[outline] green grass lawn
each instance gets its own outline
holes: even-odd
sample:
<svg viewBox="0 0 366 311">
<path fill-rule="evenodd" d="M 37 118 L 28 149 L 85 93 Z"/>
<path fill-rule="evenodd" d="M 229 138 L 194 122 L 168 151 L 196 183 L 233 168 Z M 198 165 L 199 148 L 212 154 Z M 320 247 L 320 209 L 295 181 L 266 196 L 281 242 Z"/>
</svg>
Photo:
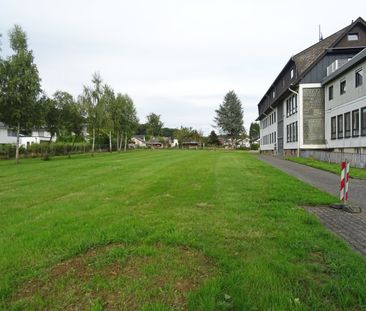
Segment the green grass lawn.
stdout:
<svg viewBox="0 0 366 311">
<path fill-rule="evenodd" d="M 341 171 L 341 166 L 340 164 L 332 163 L 325 162 L 308 158 L 287 157 L 286 159 L 297 163 L 309 166 L 340 175 Z M 362 179 L 366 179 L 366 169 L 359 168 L 355 168 L 351 167 L 350 170 L 350 176 L 351 178 Z"/>
<path fill-rule="evenodd" d="M 366 259 L 351 250 L 346 244 L 324 228 L 317 219 L 298 206 L 332 203 L 335 199 L 257 160 L 255 156 L 242 152 L 216 151 L 151 151 L 75 156 L 70 159 L 59 157 L 46 162 L 36 159 L 23 160 L 17 167 L 12 160 L 0 162 L 0 272 L 0 309 L 11 310 L 285 310 L 366 310 Z"/>
</svg>

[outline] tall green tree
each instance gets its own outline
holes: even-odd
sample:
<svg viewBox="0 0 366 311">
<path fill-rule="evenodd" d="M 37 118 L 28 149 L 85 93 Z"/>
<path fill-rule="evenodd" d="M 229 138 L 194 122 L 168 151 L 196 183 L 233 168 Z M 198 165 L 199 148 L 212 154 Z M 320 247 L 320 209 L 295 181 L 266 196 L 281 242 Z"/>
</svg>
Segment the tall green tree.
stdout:
<svg viewBox="0 0 366 311">
<path fill-rule="evenodd" d="M 147 129 L 147 133 L 152 136 L 155 137 L 159 136 L 161 135 L 161 131 L 163 126 L 163 122 L 161 120 L 161 116 L 154 113 L 150 113 L 147 117 L 147 125 L 146 123 Z"/>
<path fill-rule="evenodd" d="M 29 129 L 36 125 L 40 125 L 41 121 L 41 106 L 38 101 L 41 92 L 40 79 L 38 71 L 34 61 L 33 52 L 28 49 L 26 34 L 19 25 L 15 25 L 9 32 L 10 46 L 14 54 L 5 59 L 0 59 L 0 112 L 1 120 L 9 127 L 15 129 L 17 134 L 16 153 L 16 163 L 19 163 L 19 136 L 21 129 Z"/>
<path fill-rule="evenodd" d="M 104 108 L 100 101 L 102 97 L 103 93 L 103 88 L 102 81 L 101 77 L 99 73 L 94 73 L 92 79 L 92 86 L 84 86 L 83 94 L 80 96 L 80 100 L 86 112 L 87 121 L 88 127 L 88 132 L 92 134 L 92 153 L 94 156 L 95 146 L 95 138 L 99 131 L 102 127 L 104 114 Z"/>
<path fill-rule="evenodd" d="M 113 90 L 110 86 L 106 85 L 104 85 L 103 89 L 103 93 L 100 101 L 101 125 L 101 130 L 104 134 L 108 136 L 109 140 L 109 149 L 111 153 L 112 151 L 112 136 L 115 128 L 113 114 L 115 112 L 114 109 L 116 100 L 115 95 Z"/>
<path fill-rule="evenodd" d="M 84 128 L 86 124 L 84 107 L 82 107 L 80 103 L 76 102 L 73 96 L 67 92 L 63 91 L 56 91 L 54 94 L 52 99 L 54 103 L 55 107 L 60 113 L 60 122 L 58 130 L 60 137 L 64 138 L 68 138 L 72 137 L 72 141 L 73 145 L 77 139 L 82 139 L 83 135 Z"/>
<path fill-rule="evenodd" d="M 208 145 L 214 146 L 218 146 L 220 144 L 219 139 L 215 131 L 211 131 L 209 137 L 208 135 L 207 141 Z"/>
<path fill-rule="evenodd" d="M 136 109 L 134 105 L 133 100 L 126 94 L 127 95 L 123 95 L 124 100 L 124 104 L 122 112 L 122 129 L 124 136 L 124 149 L 126 152 L 128 142 L 138 127 L 139 121 L 137 115 Z"/>
<path fill-rule="evenodd" d="M 260 135 L 260 128 L 259 123 L 255 122 L 252 122 L 250 126 L 249 133 L 249 138 L 251 143 L 258 139 Z"/>
<path fill-rule="evenodd" d="M 119 152 L 122 148 L 123 133 L 123 121 L 124 123 L 123 116 L 124 110 L 125 100 L 124 96 L 122 94 L 118 93 L 115 97 L 115 98 L 110 107 L 110 112 L 112 120 L 114 134 L 116 138 L 116 148 Z"/>
<path fill-rule="evenodd" d="M 219 107 L 219 109 L 215 110 L 216 114 L 214 121 L 217 127 L 232 140 L 234 146 L 236 140 L 244 130 L 243 117 L 243 110 L 241 102 L 237 96 L 234 91 L 230 91 L 225 95 L 223 103 Z"/>
<path fill-rule="evenodd" d="M 40 99 L 40 104 L 42 105 L 43 117 L 43 125 L 46 131 L 50 132 L 50 138 L 49 142 L 50 144 L 52 140 L 57 134 L 57 137 L 60 133 L 63 124 L 62 121 L 62 111 L 58 105 L 57 101 L 53 100 L 45 95 Z"/>
<path fill-rule="evenodd" d="M 183 142 L 187 142 L 194 141 L 202 144 L 203 142 L 203 133 L 194 129 L 191 127 L 185 127 L 181 126 L 181 128 L 176 130 L 175 129 L 174 136 L 178 140 L 180 146 Z"/>
</svg>

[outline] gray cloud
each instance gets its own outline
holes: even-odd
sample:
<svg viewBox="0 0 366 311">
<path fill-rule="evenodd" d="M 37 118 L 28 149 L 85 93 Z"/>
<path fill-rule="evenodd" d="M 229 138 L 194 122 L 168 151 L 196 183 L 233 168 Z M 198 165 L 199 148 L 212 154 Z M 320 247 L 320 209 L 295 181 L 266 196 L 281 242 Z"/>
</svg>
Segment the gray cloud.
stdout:
<svg viewBox="0 0 366 311">
<path fill-rule="evenodd" d="M 322 23 L 322 29 L 325 36 L 342 28 L 359 16 L 360 8 L 365 7 L 363 1 L 356 0 L 346 10 L 330 9 L 343 7 L 344 1 L 263 1 L 215 0 L 160 0 L 90 1 L 2 0 L 0 15 L 0 31 L 3 35 L 3 54 L 9 54 L 6 32 L 17 22 L 27 31 L 41 76 L 43 88 L 49 95 L 59 89 L 71 92 L 75 96 L 81 92 L 83 84 L 88 84 L 94 71 L 99 71 L 106 82 L 116 90 L 131 95 L 136 104 L 140 119 L 144 120 L 147 113 L 152 112 L 160 113 L 166 125 L 171 127 L 190 126 L 209 132 L 213 123 L 214 111 L 218 107 L 227 91 L 235 89 L 243 103 L 245 114 L 245 124 L 247 128 L 257 115 L 257 103 L 284 65 L 292 55 L 318 40 L 318 25 Z"/>
</svg>

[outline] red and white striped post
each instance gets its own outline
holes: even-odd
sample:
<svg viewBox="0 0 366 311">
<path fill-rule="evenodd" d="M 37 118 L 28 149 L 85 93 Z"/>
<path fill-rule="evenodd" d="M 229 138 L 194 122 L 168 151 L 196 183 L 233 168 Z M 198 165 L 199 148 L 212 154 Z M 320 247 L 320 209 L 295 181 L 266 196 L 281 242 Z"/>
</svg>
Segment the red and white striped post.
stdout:
<svg viewBox="0 0 366 311">
<path fill-rule="evenodd" d="M 346 161 L 343 161 L 341 165 L 341 173 L 340 192 L 340 200 L 344 202 L 345 204 L 348 200 L 348 191 L 349 177 L 350 163 Z"/>
</svg>

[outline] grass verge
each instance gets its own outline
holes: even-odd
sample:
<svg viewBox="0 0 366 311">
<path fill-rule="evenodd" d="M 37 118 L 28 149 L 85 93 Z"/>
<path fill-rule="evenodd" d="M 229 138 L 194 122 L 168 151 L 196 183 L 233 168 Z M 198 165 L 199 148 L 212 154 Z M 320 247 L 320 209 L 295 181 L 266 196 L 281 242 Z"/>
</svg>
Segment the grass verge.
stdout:
<svg viewBox="0 0 366 311">
<path fill-rule="evenodd" d="M 333 173 L 339 175 L 340 175 L 341 171 L 341 169 L 340 164 L 334 163 L 330 163 L 317 160 L 308 158 L 286 157 L 286 161 L 287 160 L 312 167 L 316 168 Z M 366 169 L 359 168 L 355 168 L 351 167 L 350 170 L 350 176 L 351 178 L 362 179 L 366 179 Z"/>
<path fill-rule="evenodd" d="M 330 204 L 334 198 L 281 172 L 243 152 L 219 151 L 164 151 L 148 150 L 140 152 L 105 154 L 97 154 L 93 157 L 75 156 L 71 159 L 57 158 L 45 162 L 38 159 L 24 160 L 17 166 L 8 161 L 0 162 L 0 206 L 0 310 L 76 310 L 251 310 L 366 310 L 366 259 L 355 253 L 342 241 L 323 227 L 315 217 L 297 206 Z"/>
</svg>

